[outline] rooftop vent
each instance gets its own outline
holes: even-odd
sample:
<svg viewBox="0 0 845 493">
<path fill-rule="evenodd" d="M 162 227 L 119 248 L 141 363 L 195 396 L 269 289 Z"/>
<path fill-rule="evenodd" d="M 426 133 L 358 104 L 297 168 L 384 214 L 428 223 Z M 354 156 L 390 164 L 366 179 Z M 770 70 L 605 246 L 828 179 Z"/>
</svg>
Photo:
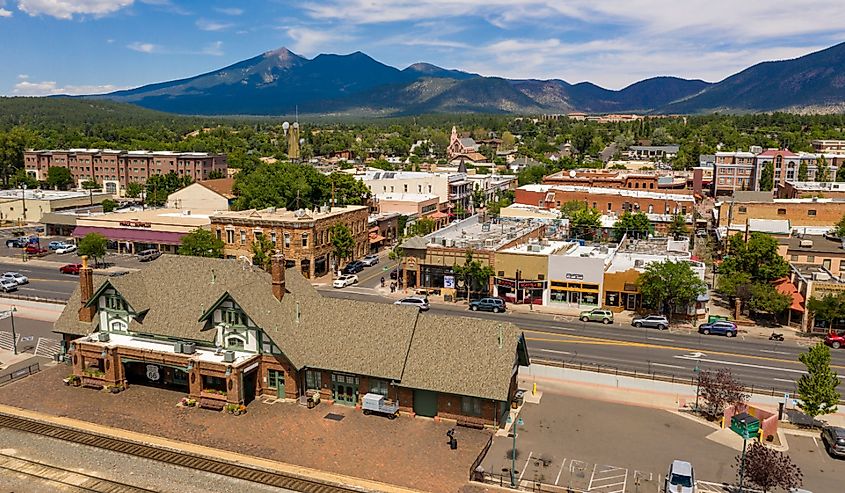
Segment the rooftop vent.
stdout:
<svg viewBox="0 0 845 493">
<path fill-rule="evenodd" d="M 812 248 L 813 246 L 813 241 L 811 240 L 804 239 L 800 240 L 799 246 L 803 248 Z"/>
<path fill-rule="evenodd" d="M 826 272 L 814 272 L 812 277 L 814 281 L 828 281 L 831 279 L 831 275 Z"/>
</svg>

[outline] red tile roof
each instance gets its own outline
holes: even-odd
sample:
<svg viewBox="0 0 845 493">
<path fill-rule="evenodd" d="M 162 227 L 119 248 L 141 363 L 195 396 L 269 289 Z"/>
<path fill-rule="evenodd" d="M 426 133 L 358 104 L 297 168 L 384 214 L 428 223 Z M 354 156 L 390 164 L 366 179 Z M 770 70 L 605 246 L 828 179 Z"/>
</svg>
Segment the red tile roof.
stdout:
<svg viewBox="0 0 845 493">
<path fill-rule="evenodd" d="M 232 199 L 236 197 L 233 193 L 234 178 L 224 178 L 200 181 L 199 184 L 211 190 L 228 199 Z"/>
<path fill-rule="evenodd" d="M 773 157 L 779 154 L 785 157 L 798 157 L 798 154 L 794 153 L 787 149 L 768 149 L 758 155 L 758 157 Z"/>
</svg>

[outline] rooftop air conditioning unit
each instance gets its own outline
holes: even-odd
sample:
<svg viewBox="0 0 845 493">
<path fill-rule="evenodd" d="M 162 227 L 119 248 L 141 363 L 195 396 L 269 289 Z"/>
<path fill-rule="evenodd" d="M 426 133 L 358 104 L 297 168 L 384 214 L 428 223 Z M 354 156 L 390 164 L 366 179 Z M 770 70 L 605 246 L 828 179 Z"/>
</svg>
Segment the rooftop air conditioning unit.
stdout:
<svg viewBox="0 0 845 493">
<path fill-rule="evenodd" d="M 818 281 L 827 281 L 831 279 L 831 275 L 826 272 L 814 272 L 812 278 L 813 276 L 813 280 Z"/>
<path fill-rule="evenodd" d="M 634 261 L 634 267 L 643 267 L 644 263 L 644 260 L 640 259 L 638 259 Z"/>
<path fill-rule="evenodd" d="M 235 352 L 233 351 L 228 350 L 223 353 L 223 362 L 229 363 L 233 363 L 235 360 Z"/>
<path fill-rule="evenodd" d="M 176 341 L 178 342 L 175 342 L 173 347 L 174 353 L 179 354 L 183 353 L 183 345 L 184 343 L 180 341 Z"/>
<path fill-rule="evenodd" d="M 98 335 L 98 341 L 101 342 L 108 342 L 110 339 L 110 334 L 107 332 L 99 332 Z"/>
<path fill-rule="evenodd" d="M 182 345 L 182 353 L 187 354 L 194 354 L 196 351 L 196 344 L 192 342 L 184 342 Z"/>
<path fill-rule="evenodd" d="M 804 239 L 800 240 L 799 246 L 803 248 L 809 248 L 813 247 L 813 241 L 811 240 Z"/>
</svg>

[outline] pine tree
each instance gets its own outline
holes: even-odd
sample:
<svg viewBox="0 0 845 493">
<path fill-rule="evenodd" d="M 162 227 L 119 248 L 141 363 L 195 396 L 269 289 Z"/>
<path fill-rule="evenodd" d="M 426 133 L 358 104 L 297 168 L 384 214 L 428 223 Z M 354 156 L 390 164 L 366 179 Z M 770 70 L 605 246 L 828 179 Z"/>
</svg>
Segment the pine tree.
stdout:
<svg viewBox="0 0 845 493">
<path fill-rule="evenodd" d="M 807 373 L 798 380 L 799 406 L 804 413 L 813 418 L 817 416 L 831 413 L 836 411 L 840 396 L 836 389 L 840 382 L 836 373 L 832 370 L 830 349 L 821 342 L 809 348 L 808 352 L 800 354 L 799 359 L 807 368 Z"/>
</svg>

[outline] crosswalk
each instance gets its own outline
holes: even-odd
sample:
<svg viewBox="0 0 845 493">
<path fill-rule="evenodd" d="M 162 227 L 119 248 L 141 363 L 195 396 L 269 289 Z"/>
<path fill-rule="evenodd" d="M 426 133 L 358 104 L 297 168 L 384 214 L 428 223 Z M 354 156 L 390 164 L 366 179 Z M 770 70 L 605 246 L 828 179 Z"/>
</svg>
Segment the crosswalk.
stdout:
<svg viewBox="0 0 845 493">
<path fill-rule="evenodd" d="M 39 337 L 36 346 L 34 355 L 39 356 L 46 357 L 51 359 L 55 358 L 55 355 L 60 353 L 61 349 L 61 345 L 59 340 L 48 338 Z"/>
<path fill-rule="evenodd" d="M 0 349 L 9 351 L 13 350 L 13 340 L 11 332 L 0 331 Z M 19 342 L 20 339 L 20 335 L 16 333 L 16 338 Z"/>
</svg>

